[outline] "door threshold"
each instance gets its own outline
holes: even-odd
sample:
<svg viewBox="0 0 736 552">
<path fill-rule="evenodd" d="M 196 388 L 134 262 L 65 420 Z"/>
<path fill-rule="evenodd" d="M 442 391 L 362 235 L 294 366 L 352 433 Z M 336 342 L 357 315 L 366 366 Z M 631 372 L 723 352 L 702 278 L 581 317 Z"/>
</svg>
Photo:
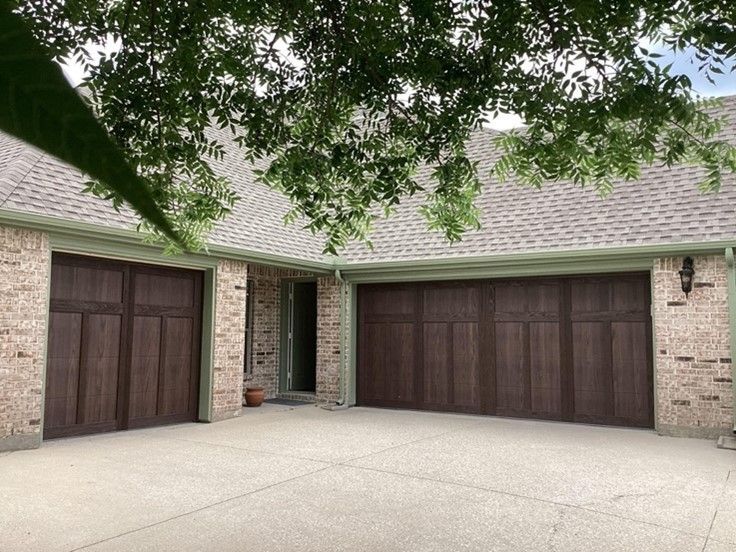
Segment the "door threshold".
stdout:
<svg viewBox="0 0 736 552">
<path fill-rule="evenodd" d="M 305 392 L 294 391 L 290 392 L 277 393 L 276 397 L 277 399 L 281 399 L 304 402 L 308 403 L 312 403 L 316 402 L 316 394 L 313 392 Z"/>
</svg>

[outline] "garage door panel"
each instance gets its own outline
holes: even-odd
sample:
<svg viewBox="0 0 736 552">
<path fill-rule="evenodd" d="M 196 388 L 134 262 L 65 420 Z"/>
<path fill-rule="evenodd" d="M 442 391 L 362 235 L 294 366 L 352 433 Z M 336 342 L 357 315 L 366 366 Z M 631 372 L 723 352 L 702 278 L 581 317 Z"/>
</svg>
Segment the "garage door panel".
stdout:
<svg viewBox="0 0 736 552">
<path fill-rule="evenodd" d="M 610 283 L 608 280 L 592 279 L 573 279 L 570 286 L 571 310 L 572 314 L 579 313 L 598 313 L 602 311 L 609 311 L 610 307 Z"/>
<path fill-rule="evenodd" d="M 528 310 L 527 303 L 527 293 L 525 288 L 520 282 L 509 282 L 507 283 L 494 283 L 493 288 L 493 296 L 494 298 L 493 307 L 496 313 L 524 313 Z"/>
<path fill-rule="evenodd" d="M 612 322 L 612 354 L 615 415 L 619 417 L 647 421 L 651 411 L 649 377 L 649 350 L 646 337 L 646 323 L 618 322 Z"/>
<path fill-rule="evenodd" d="M 560 290 L 558 282 L 550 282 L 548 283 L 529 284 L 526 286 L 527 304 L 527 312 L 532 313 L 551 313 L 558 314 L 560 306 Z"/>
<path fill-rule="evenodd" d="M 388 324 L 366 323 L 362 327 L 363 337 L 361 341 L 364 345 L 361 350 L 361 391 L 365 397 L 375 400 L 386 399 L 387 379 L 387 362 Z"/>
<path fill-rule="evenodd" d="M 69 301 L 80 301 L 114 303 L 121 303 L 123 299 L 123 287 L 124 273 L 121 268 L 67 265 L 69 264 L 52 264 L 52 270 L 51 291 L 50 296 L 52 300 Z"/>
<path fill-rule="evenodd" d="M 557 415 L 562 411 L 561 396 L 560 350 L 560 339 L 559 324 L 552 322 L 534 322 L 529 324 L 530 339 L 531 403 L 532 412 Z"/>
<path fill-rule="evenodd" d="M 440 318 L 442 320 L 465 319 L 477 319 L 480 307 L 480 289 L 478 285 L 457 284 L 451 285 L 446 284 L 442 285 L 429 285 L 423 288 L 423 312 L 424 320 Z"/>
<path fill-rule="evenodd" d="M 416 309 L 416 291 L 413 287 L 409 287 L 404 285 L 398 286 L 393 285 L 389 287 L 366 287 L 362 293 L 362 300 L 364 307 L 364 314 L 369 317 L 373 316 L 400 315 L 408 315 L 413 316 Z"/>
<path fill-rule="evenodd" d="M 430 323 L 424 322 L 423 327 L 423 368 L 423 401 L 430 404 L 445 405 L 450 403 L 448 382 L 450 378 L 451 370 L 449 354 L 451 350 L 450 331 L 450 323 Z"/>
<path fill-rule="evenodd" d="M 528 370 L 527 356 L 528 346 L 527 328 L 525 323 L 517 322 L 500 322 L 495 324 L 495 337 L 496 394 L 497 409 L 506 409 L 514 411 L 524 411 L 529 409 L 526 400 L 527 391 L 525 381 Z"/>
<path fill-rule="evenodd" d="M 82 360 L 80 368 L 80 375 L 78 405 L 78 424 L 92 424 L 115 421 L 117 416 L 118 381 L 120 362 L 121 315 L 90 314 L 84 316 L 83 329 Z"/>
<path fill-rule="evenodd" d="M 452 323 L 452 363 L 453 404 L 459 407 L 470 408 L 477 411 L 480 407 L 479 356 L 479 324 L 470 322 Z"/>
<path fill-rule="evenodd" d="M 161 317 L 135 316 L 133 322 L 131 354 L 130 391 L 130 405 L 129 415 L 131 419 L 151 417 L 157 414 L 157 405 L 162 321 Z"/>
<path fill-rule="evenodd" d="M 192 354 L 190 350 L 180 347 L 181 343 L 190 343 L 193 336 L 192 320 L 187 318 L 175 317 L 165 319 L 163 345 L 164 353 L 162 363 L 161 379 L 159 383 L 159 415 L 169 415 L 186 414 L 189 409 L 189 398 Z"/>
<path fill-rule="evenodd" d="M 387 360 L 388 378 L 388 385 L 385 395 L 388 400 L 407 402 L 414 402 L 414 365 L 415 361 L 414 340 L 414 324 L 397 323 L 389 325 L 388 338 L 388 355 Z"/>
<path fill-rule="evenodd" d="M 82 313 L 61 313 L 51 312 L 49 321 L 51 326 L 61 328 L 56 332 L 50 332 L 47 352 L 48 376 L 45 392 L 45 408 L 44 415 L 46 427 L 50 428 L 61 427 L 76 423 L 77 411 L 77 395 L 79 380 L 79 372 L 81 349 Z"/>
<path fill-rule="evenodd" d="M 173 276 L 165 273 L 161 274 L 138 270 L 135 277 L 135 305 L 167 306 L 172 307 L 192 307 L 195 303 L 195 283 L 192 277 Z"/>
<path fill-rule="evenodd" d="M 650 290 L 648 281 L 640 279 L 622 279 L 611 282 L 612 290 L 612 303 L 611 310 L 623 313 L 640 313 L 645 312 L 649 299 Z"/>
<path fill-rule="evenodd" d="M 611 414 L 610 401 L 612 390 L 612 385 L 610 359 L 611 344 L 610 339 L 609 324 L 605 322 L 579 322 L 573 324 L 573 366 L 575 414 L 599 416 L 604 417 Z"/>
</svg>

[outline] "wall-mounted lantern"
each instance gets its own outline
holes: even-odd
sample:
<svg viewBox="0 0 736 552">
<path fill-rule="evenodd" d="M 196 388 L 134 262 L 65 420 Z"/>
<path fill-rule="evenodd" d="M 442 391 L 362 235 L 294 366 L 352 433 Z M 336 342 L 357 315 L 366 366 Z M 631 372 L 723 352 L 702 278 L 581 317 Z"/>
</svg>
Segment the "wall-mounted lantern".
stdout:
<svg viewBox="0 0 736 552">
<path fill-rule="evenodd" d="M 686 298 L 692 290 L 693 282 L 695 271 L 693 267 L 694 263 L 692 257 L 687 256 L 683 261 L 682 269 L 679 272 L 681 283 L 682 291 L 686 294 Z"/>
</svg>

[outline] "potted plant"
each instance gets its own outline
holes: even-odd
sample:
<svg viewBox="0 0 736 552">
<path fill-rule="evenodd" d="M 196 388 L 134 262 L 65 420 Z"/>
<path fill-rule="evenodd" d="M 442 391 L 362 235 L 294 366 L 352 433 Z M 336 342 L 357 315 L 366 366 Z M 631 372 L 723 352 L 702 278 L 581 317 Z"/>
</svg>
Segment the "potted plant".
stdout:
<svg viewBox="0 0 736 552">
<path fill-rule="evenodd" d="M 251 407 L 256 407 L 260 406 L 263 402 L 265 393 L 263 387 L 257 387 L 246 387 L 246 391 L 245 396 L 246 406 Z"/>
</svg>

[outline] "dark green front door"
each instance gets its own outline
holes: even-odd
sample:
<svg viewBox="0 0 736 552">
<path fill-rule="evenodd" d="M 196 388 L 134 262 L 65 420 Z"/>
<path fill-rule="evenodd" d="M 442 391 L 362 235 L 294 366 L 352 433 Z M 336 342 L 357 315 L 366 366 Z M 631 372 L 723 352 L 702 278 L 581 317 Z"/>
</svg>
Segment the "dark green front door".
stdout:
<svg viewBox="0 0 736 552">
<path fill-rule="evenodd" d="M 315 282 L 289 282 L 289 308 L 288 312 L 290 332 L 287 347 L 287 391 L 298 392 L 314 392 L 316 379 L 316 335 L 317 313 L 317 295 Z"/>
</svg>

